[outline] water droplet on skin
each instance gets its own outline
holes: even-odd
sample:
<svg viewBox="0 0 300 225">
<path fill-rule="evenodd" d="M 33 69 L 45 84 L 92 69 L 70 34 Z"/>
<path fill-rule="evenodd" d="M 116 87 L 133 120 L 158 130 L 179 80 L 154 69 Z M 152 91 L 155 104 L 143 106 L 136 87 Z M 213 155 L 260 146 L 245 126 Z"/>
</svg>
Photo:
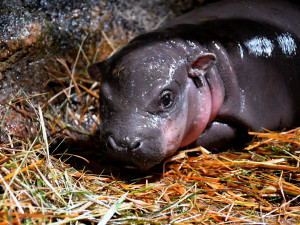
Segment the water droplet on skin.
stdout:
<svg viewBox="0 0 300 225">
<path fill-rule="evenodd" d="M 297 47 L 294 40 L 291 35 L 292 34 L 286 33 L 279 35 L 277 38 L 278 43 L 280 47 L 281 48 L 283 53 L 288 56 L 296 55 L 296 49 Z"/>
<path fill-rule="evenodd" d="M 245 46 L 248 48 L 249 54 L 254 54 L 252 55 L 259 56 L 270 57 L 274 49 L 274 45 L 272 42 L 272 41 L 265 37 L 259 37 L 257 36 L 253 38 L 244 42 Z"/>
</svg>

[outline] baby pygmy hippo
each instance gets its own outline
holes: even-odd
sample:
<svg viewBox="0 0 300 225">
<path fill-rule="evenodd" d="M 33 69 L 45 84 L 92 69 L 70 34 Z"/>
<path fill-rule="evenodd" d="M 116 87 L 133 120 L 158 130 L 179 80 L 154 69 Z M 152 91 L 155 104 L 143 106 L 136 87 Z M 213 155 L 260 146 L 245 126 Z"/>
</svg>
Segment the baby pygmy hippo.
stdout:
<svg viewBox="0 0 300 225">
<path fill-rule="evenodd" d="M 179 148 L 187 146 L 203 146 L 209 149 L 227 146 L 240 140 L 250 131 L 258 131 L 262 127 L 272 130 L 277 130 L 299 125 L 300 107 L 300 7 L 286 1 L 248 1 L 234 0 L 210 4 L 178 18 L 167 26 L 139 36 L 118 52 L 104 61 L 89 65 L 88 72 L 93 79 L 101 81 L 100 98 L 101 140 L 106 144 L 108 155 L 129 165 L 145 170 L 150 168 L 176 152 Z"/>
</svg>

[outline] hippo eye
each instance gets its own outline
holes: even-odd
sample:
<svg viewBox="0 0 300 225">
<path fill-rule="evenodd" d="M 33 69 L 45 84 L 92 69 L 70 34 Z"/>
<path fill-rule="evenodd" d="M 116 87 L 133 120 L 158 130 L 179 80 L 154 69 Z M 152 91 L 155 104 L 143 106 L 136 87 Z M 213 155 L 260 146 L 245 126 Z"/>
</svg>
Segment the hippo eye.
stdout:
<svg viewBox="0 0 300 225">
<path fill-rule="evenodd" d="M 173 103 L 173 96 L 171 91 L 164 91 L 161 95 L 159 102 L 159 107 L 163 109 L 165 109 L 171 107 Z"/>
</svg>

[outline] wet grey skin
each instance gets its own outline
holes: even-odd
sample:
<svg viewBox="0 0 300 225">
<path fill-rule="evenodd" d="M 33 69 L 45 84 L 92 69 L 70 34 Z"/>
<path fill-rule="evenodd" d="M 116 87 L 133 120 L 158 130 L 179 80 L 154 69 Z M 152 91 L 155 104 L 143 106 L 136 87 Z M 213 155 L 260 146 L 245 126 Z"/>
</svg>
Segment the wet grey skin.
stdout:
<svg viewBox="0 0 300 225">
<path fill-rule="evenodd" d="M 100 120 L 101 139 L 107 147 L 107 153 L 113 158 L 130 166 L 146 170 L 158 164 L 181 148 L 187 146 L 193 147 L 201 145 L 209 149 L 221 148 L 244 140 L 248 131 L 259 131 L 262 127 L 272 130 L 277 130 L 299 126 L 300 66 L 300 10 L 298 6 L 284 1 L 239 1 L 222 2 L 211 4 L 180 17 L 167 26 L 135 38 L 126 46 L 107 60 L 89 65 L 88 72 L 92 78 L 101 82 L 100 89 Z"/>
</svg>

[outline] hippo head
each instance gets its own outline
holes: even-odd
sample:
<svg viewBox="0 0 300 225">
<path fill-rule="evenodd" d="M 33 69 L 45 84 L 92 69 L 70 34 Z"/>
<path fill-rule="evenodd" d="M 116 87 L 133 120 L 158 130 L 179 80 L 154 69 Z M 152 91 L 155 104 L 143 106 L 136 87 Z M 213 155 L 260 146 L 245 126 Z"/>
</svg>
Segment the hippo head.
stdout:
<svg viewBox="0 0 300 225">
<path fill-rule="evenodd" d="M 211 69 L 216 58 L 214 54 L 206 52 L 203 48 L 192 42 L 180 40 L 170 40 L 144 44 L 130 44 L 108 59 L 102 62 L 89 65 L 88 72 L 91 77 L 101 82 L 99 95 L 100 99 L 100 122 L 101 140 L 107 145 L 107 151 L 113 158 L 135 167 L 145 170 L 159 163 L 178 149 L 191 143 L 202 133 L 211 118 L 211 95 L 208 83 L 204 75 Z"/>
</svg>

